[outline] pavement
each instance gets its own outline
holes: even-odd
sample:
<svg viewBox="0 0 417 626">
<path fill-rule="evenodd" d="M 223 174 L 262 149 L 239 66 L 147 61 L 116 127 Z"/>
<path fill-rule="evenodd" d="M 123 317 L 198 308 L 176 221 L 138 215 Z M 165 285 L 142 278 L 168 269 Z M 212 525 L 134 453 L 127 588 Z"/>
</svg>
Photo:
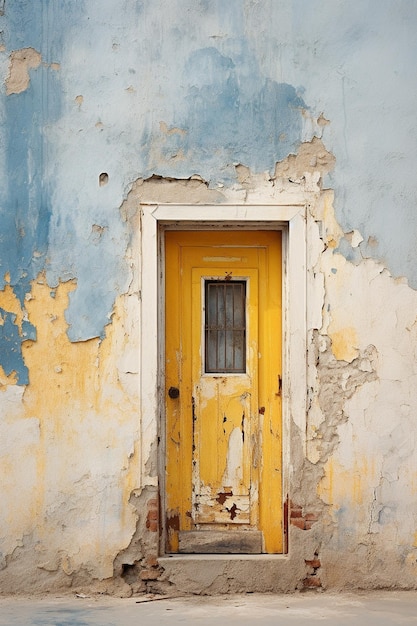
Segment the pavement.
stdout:
<svg viewBox="0 0 417 626">
<path fill-rule="evenodd" d="M 417 591 L 391 591 L 387 592 L 364 592 L 352 594 L 339 594 L 324 592 L 310 592 L 285 595 L 269 595 L 253 594 L 222 596 L 197 596 L 163 599 L 159 596 L 147 596 L 125 599 L 121 599 L 103 596 L 89 597 L 82 594 L 75 596 L 35 598 L 9 597 L 0 597 L 0 626 L 117 626 L 178 625 L 211 626 L 225 622 L 230 626 L 239 625 L 270 626 L 327 626 L 362 625 L 366 626 L 417 625 Z"/>
</svg>

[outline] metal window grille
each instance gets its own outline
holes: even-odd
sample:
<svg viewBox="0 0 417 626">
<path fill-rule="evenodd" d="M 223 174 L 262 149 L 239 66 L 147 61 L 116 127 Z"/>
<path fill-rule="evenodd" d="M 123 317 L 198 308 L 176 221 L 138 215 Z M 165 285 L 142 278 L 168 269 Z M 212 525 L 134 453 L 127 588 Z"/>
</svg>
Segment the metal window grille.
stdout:
<svg viewBox="0 0 417 626">
<path fill-rule="evenodd" d="M 205 285 L 205 373 L 244 373 L 246 369 L 246 281 L 220 281 L 206 280 Z"/>
</svg>

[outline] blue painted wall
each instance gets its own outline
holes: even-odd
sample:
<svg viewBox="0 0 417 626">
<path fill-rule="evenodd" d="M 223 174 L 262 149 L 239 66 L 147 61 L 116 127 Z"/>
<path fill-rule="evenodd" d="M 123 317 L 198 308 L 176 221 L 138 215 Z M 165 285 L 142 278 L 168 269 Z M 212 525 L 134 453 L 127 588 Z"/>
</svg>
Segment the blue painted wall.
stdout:
<svg viewBox="0 0 417 626">
<path fill-rule="evenodd" d="M 212 186 L 233 184 L 237 162 L 257 172 L 274 170 L 275 162 L 296 151 L 302 141 L 312 139 L 302 112 L 314 118 L 322 113 L 331 123 L 324 130 L 324 144 L 336 155 L 336 168 L 324 183 L 335 190 L 336 215 L 345 231 L 357 228 L 365 238 L 360 253 L 383 259 L 393 274 L 406 276 L 413 287 L 417 287 L 416 211 L 417 177 L 413 174 L 417 141 L 415 110 L 417 99 L 417 3 L 412 0 L 371 0 L 355 3 L 344 0 L 263 0 L 180 0 L 164 2 L 93 0 L 31 2 L 8 2 L 0 25 L 4 39 L 3 65 L 7 70 L 7 57 L 14 49 L 32 47 L 41 53 L 43 63 L 31 72 L 27 91 L 6 96 L 4 84 L 0 96 L 1 123 L 0 166 L 0 288 L 8 271 L 12 286 L 23 303 L 31 281 L 44 269 L 50 286 L 75 278 L 78 288 L 71 294 L 67 317 L 72 342 L 103 335 L 116 297 L 125 290 L 131 276 L 124 257 L 130 234 L 118 210 L 134 179 L 154 174 L 183 178 L 199 173 Z M 0 361 L 6 372 L 16 370 L 21 384 L 29 382 L 19 346 L 24 337 L 18 333 L 12 315 L 5 313 L 7 321 L 0 338 Z M 104 187 L 98 184 L 99 173 L 108 172 L 109 182 Z M 355 255 L 346 240 L 340 248 L 351 259 Z M 376 244 L 367 246 L 367 237 L 375 238 Z M 50 63 L 60 63 L 60 70 L 51 69 Z M 33 338 L 36 329 L 26 328 Z M 166 134 L 164 128 L 180 130 Z"/>
</svg>

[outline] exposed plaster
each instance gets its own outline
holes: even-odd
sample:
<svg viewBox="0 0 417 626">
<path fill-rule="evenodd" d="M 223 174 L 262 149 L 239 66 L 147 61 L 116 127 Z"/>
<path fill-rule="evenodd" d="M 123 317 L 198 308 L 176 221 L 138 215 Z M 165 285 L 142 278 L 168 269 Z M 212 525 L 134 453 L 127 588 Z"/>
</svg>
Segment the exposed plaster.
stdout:
<svg viewBox="0 0 417 626">
<path fill-rule="evenodd" d="M 188 132 L 184 129 L 173 127 L 169 128 L 165 122 L 164 121 L 160 121 L 160 128 L 161 132 L 166 134 L 167 135 L 171 135 L 175 134 L 184 135 Z"/>
<path fill-rule="evenodd" d="M 172 593 L 172 589 L 197 593 L 235 592 L 244 590 L 289 591 L 297 588 L 334 585 L 329 566 L 333 561 L 332 542 L 336 541 L 339 532 L 334 503 L 329 495 L 331 472 L 337 469 L 336 458 L 341 446 L 341 431 L 355 419 L 354 402 L 366 389 L 378 384 L 381 373 L 379 341 L 363 345 L 362 329 L 355 320 L 351 325 L 354 333 L 338 319 L 334 304 L 334 291 L 352 266 L 335 250 L 344 235 L 354 247 L 360 244 L 360 233 L 354 230 L 344 234 L 334 216 L 332 191 L 320 189 L 322 177 L 334 166 L 334 158 L 317 138 L 300 147 L 300 151 L 275 167 L 275 176 L 253 174 L 247 166 L 235 165 L 238 181 L 234 187 L 214 191 L 198 175 L 186 180 L 165 179 L 157 176 L 136 180 L 119 211 L 131 234 L 125 252 L 131 275 L 123 294 L 118 297 L 104 338 L 75 343 L 68 340 L 64 315 L 74 283 L 62 283 L 51 291 L 41 276 L 33 284 L 22 310 L 9 285 L 2 292 L 19 328 L 26 317 L 37 329 L 37 337 L 24 345 L 25 361 L 34 377 L 23 395 L 28 414 L 41 416 L 40 429 L 43 446 L 60 433 L 74 438 L 74 446 L 80 444 L 67 417 L 77 414 L 84 437 L 90 437 L 89 421 L 103 415 L 112 415 L 110 430 L 93 453 L 98 458 L 106 447 L 113 456 L 113 473 L 123 472 L 123 496 L 122 513 L 113 502 L 111 510 L 117 521 L 121 515 L 126 518 L 123 537 L 112 537 L 99 564 L 94 561 L 94 550 L 70 550 L 74 540 L 70 532 L 65 542 L 54 537 L 48 550 L 41 539 L 25 539 L 26 544 L 40 542 L 38 568 L 42 569 L 44 584 L 56 587 L 82 586 L 95 579 L 94 588 L 124 595 L 146 591 Z M 138 337 L 140 292 L 138 254 L 139 202 L 162 203 L 216 204 L 244 199 L 263 198 L 272 203 L 284 193 L 289 198 L 301 192 L 308 206 L 309 330 L 308 362 L 310 387 L 307 423 L 307 454 L 305 458 L 298 426 L 292 425 L 289 444 L 291 463 L 289 494 L 301 516 L 291 518 L 288 561 L 255 563 L 239 559 L 189 570 L 175 561 L 158 560 L 159 540 L 158 492 L 156 487 L 140 485 L 137 469 L 143 463 L 148 475 L 156 476 L 157 441 L 149 441 L 149 456 L 143 460 L 131 441 L 138 442 L 137 426 L 126 423 L 126 416 L 134 413 L 137 400 L 138 356 L 140 347 L 131 340 Z M 82 496 L 68 498 L 64 488 L 61 497 L 49 501 L 47 512 L 51 519 L 75 528 L 77 520 L 73 513 Z M 97 487 L 91 468 L 85 467 L 83 473 L 71 478 L 89 499 L 94 498 L 100 515 L 108 485 Z M 390 513 L 382 498 L 383 479 L 373 489 L 367 531 L 373 535 Z M 356 268 L 368 281 L 387 281 L 398 289 L 410 290 L 364 259 Z M 3 561 L 11 574 L 23 540 L 19 538 Z M 101 241 L 107 227 L 94 222 L 90 234 L 93 243 Z M 47 398 L 41 394 L 43 380 L 47 380 L 52 391 Z M 406 321 L 408 332 L 416 334 L 415 318 Z M 126 429 L 122 444 L 116 439 L 123 423 Z M 44 351 L 55 356 L 51 372 Z M 117 481 L 111 488 L 117 493 L 120 486 Z M 123 455 L 116 452 L 123 445 Z"/>
<path fill-rule="evenodd" d="M 300 182 L 307 173 L 312 174 L 320 171 L 321 178 L 335 167 L 335 157 L 325 147 L 321 139 L 317 137 L 313 137 L 311 141 L 308 141 L 301 144 L 296 154 L 292 154 L 282 161 L 276 163 L 274 178 L 287 178 L 292 182 L 296 183 Z"/>
<path fill-rule="evenodd" d="M 140 178 L 133 183 L 126 199 L 121 206 L 120 211 L 124 220 L 127 221 L 137 214 L 139 202 L 162 203 L 175 203 L 187 199 L 187 204 L 195 204 L 220 203 L 225 200 L 225 195 L 220 191 L 208 188 L 208 183 L 198 176 L 194 176 L 188 179 L 181 180 L 154 175 L 147 179 Z"/>
<path fill-rule="evenodd" d="M 10 53 L 9 71 L 5 81 L 6 83 L 6 95 L 18 94 L 24 91 L 28 88 L 30 81 L 30 77 L 29 70 L 38 68 L 41 62 L 41 54 L 33 48 L 24 48 Z"/>
<path fill-rule="evenodd" d="M 358 229 L 344 233 L 334 218 L 332 192 L 328 190 L 321 193 L 322 199 L 311 207 L 309 270 L 310 276 L 309 339 L 309 405 L 307 425 L 307 461 L 300 455 L 293 474 L 302 477 L 299 484 L 301 501 L 316 507 L 320 514 L 322 544 L 318 553 L 321 564 L 320 579 L 322 585 L 353 588 L 359 584 L 372 588 L 376 585 L 389 586 L 390 576 L 395 569 L 395 578 L 405 589 L 415 586 L 416 550 L 408 538 L 413 536 L 414 515 L 410 517 L 398 494 L 405 491 L 412 471 L 415 440 L 403 436 L 404 427 L 410 433 L 414 429 L 404 424 L 409 411 L 409 402 L 404 403 L 406 379 L 415 372 L 403 369 L 405 362 L 412 363 L 414 358 L 413 342 L 406 342 L 404 332 L 412 326 L 414 317 L 412 313 L 416 297 L 405 281 L 392 278 L 386 267 L 360 255 L 350 262 L 339 253 L 340 242 L 345 239 L 354 250 L 363 239 Z M 404 543 L 401 557 L 395 556 L 392 546 Z M 337 552 L 345 549 L 349 555 L 341 564 Z M 390 562 L 390 574 L 382 564 L 380 553 Z M 403 559 L 408 567 L 402 569 Z"/>
<path fill-rule="evenodd" d="M 309 458 L 314 463 L 325 463 L 339 443 L 338 426 L 350 418 L 345 411 L 346 401 L 363 385 L 377 379 L 377 352 L 375 346 L 370 345 L 356 358 L 351 361 L 339 360 L 335 357 L 331 348 L 331 340 L 315 331 L 312 336 L 309 351 L 309 361 L 317 371 L 317 387 L 315 393 L 313 392 L 310 402 L 314 402 L 316 392 L 321 419 L 314 424 L 309 421 L 310 429 L 309 443 L 310 451 Z"/>
<path fill-rule="evenodd" d="M 126 322 L 127 302 L 116 302 L 113 324 L 104 340 L 71 344 L 66 335 L 66 325 L 63 314 L 68 301 L 68 291 L 75 286 L 70 283 L 60 284 L 51 298 L 50 290 L 43 281 L 34 281 L 27 304 L 28 317 L 35 322 L 38 332 L 36 341 L 24 343 L 24 359 L 32 373 L 31 383 L 20 397 L 17 387 L 8 385 L 2 395 L 3 407 L 6 394 L 11 403 L 7 411 L 8 442 L 12 443 L 11 434 L 19 429 L 20 435 L 10 451 L 2 451 L 0 466 L 12 482 L 3 483 L 3 512 L 11 522 L 19 546 L 27 528 L 31 528 L 36 520 L 36 533 L 26 533 L 24 553 L 15 554 L 15 544 L 2 542 L 1 550 L 4 556 L 10 555 L 10 564 L 0 582 L 4 591 L 17 589 L 7 582 L 19 576 L 20 561 L 26 562 L 26 576 L 35 582 L 25 588 L 39 591 L 51 586 L 57 589 L 74 585 L 76 581 L 109 578 L 113 572 L 114 546 L 134 530 L 134 516 L 127 504 L 129 495 L 136 483 L 140 458 L 134 445 L 138 440 L 137 424 L 125 418 L 136 411 L 138 387 L 127 380 L 136 367 L 129 352 L 137 352 L 135 334 Z M 17 487 L 22 496 L 26 493 L 24 512 L 14 504 L 13 492 Z M 11 456 L 22 455 L 18 470 L 11 462 Z M 80 525 L 84 528 L 83 538 L 73 539 Z M 49 575 L 38 578 L 34 572 L 40 568 Z M 109 520 L 106 529 L 96 523 L 103 518 Z M 30 436 L 29 428 L 33 424 L 38 437 Z M 32 477 L 39 486 L 35 489 L 28 478 Z M 105 462 L 104 477 L 98 468 Z M 85 449 L 85 441 L 89 442 L 87 456 Z M 26 478 L 21 485 L 20 473 Z"/>
</svg>

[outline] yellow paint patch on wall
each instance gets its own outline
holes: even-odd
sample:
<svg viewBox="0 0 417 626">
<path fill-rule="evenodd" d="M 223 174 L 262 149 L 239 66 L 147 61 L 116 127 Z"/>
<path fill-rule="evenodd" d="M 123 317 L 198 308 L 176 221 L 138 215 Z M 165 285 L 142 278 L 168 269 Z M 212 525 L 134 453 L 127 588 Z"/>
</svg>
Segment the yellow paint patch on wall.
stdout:
<svg viewBox="0 0 417 626">
<path fill-rule="evenodd" d="M 318 484 L 317 489 L 318 496 L 327 504 L 332 505 L 333 503 L 333 488 L 334 466 L 333 459 L 329 459 L 324 467 L 324 473 L 323 477 Z"/>
<path fill-rule="evenodd" d="M 351 327 L 347 327 L 329 334 L 332 344 L 332 350 L 333 354 L 337 360 L 343 360 L 347 362 L 352 362 L 359 354 L 359 349 L 357 348 L 358 342 L 357 334 L 355 328 Z"/>
<path fill-rule="evenodd" d="M 327 504 L 336 506 L 349 504 L 352 506 L 359 506 L 363 504 L 370 490 L 372 491 L 375 480 L 375 464 L 374 460 L 365 458 L 355 460 L 353 467 L 345 467 L 336 459 L 330 458 L 324 467 L 324 475 L 318 485 L 317 491 L 320 498 Z"/>
<path fill-rule="evenodd" d="M 417 494 L 417 472 L 410 472 L 409 477 L 409 482 L 411 490 L 411 493 L 415 495 Z"/>
<path fill-rule="evenodd" d="M 13 385 L 17 384 L 17 376 L 16 372 L 12 372 L 7 376 L 2 366 L 0 364 L 0 391 L 4 391 L 7 386 L 9 385 Z M 0 324 L 1 326 L 1 321 Z"/>
<path fill-rule="evenodd" d="M 42 281 L 32 283 L 31 298 L 26 303 L 29 320 L 37 329 L 37 340 L 23 342 L 22 349 L 25 363 L 29 370 L 30 383 L 25 392 L 24 401 L 28 409 L 40 419 L 50 415 L 58 418 L 59 414 L 65 413 L 65 407 L 71 406 L 72 413 L 77 408 L 97 408 L 97 362 L 99 339 L 76 343 L 70 343 L 66 333 L 68 327 L 64 315 L 69 302 L 69 293 L 77 288 L 74 281 L 60 284 L 55 291 L 55 297 L 51 297 L 51 289 Z"/>
<path fill-rule="evenodd" d="M 18 529 L 19 536 L 35 537 L 39 563 L 46 563 L 45 568 L 61 568 L 69 574 L 88 562 L 93 563 L 98 577 L 112 576 L 114 559 L 121 546 L 128 545 L 136 526 L 136 514 L 129 501 L 132 490 L 140 489 L 140 417 L 138 413 L 138 377 L 129 354 L 139 352 L 138 339 L 134 331 L 138 329 L 136 300 L 125 295 L 117 299 L 105 338 L 73 343 L 68 338 L 65 316 L 70 294 L 77 286 L 75 280 L 60 284 L 52 291 L 42 273 L 32 284 L 23 311 L 10 285 L 0 292 L 0 306 L 16 315 L 16 323 L 20 329 L 25 318 L 36 328 L 36 340 L 22 341 L 22 354 L 29 371 L 29 383 L 24 389 L 14 384 L 14 376 L 6 377 L 0 367 L 0 385 L 8 383 L 3 389 L 10 397 L 9 427 L 22 434 L 3 454 L 2 461 L 7 469 L 8 460 L 18 458 L 30 465 L 24 473 L 24 487 L 30 495 L 16 500 L 16 480 L 3 486 L 3 513 L 0 517 L 1 526 L 7 513 L 8 526 Z"/>
<path fill-rule="evenodd" d="M 16 315 L 16 319 L 15 322 L 20 330 L 23 318 L 23 312 L 18 298 L 14 293 L 12 288 L 10 285 L 6 285 L 2 291 L 0 291 L 0 308 L 1 308 L 8 312 Z"/>
<path fill-rule="evenodd" d="M 362 459 L 355 459 L 352 475 L 352 479 L 351 483 L 352 487 L 352 502 L 357 505 L 362 505 L 364 502 L 364 494 L 369 492 L 369 486 L 375 484 L 375 458 L 368 459 L 366 457 Z"/>
<path fill-rule="evenodd" d="M 322 198 L 323 205 L 322 208 L 323 222 L 325 230 L 325 235 L 327 246 L 332 249 L 336 248 L 339 244 L 340 240 L 343 236 L 343 232 L 336 218 L 333 204 L 334 198 L 334 192 L 327 189 Z"/>
<path fill-rule="evenodd" d="M 129 398 L 120 383 L 117 362 L 129 341 L 129 335 L 124 332 L 126 314 L 123 308 L 123 301 L 119 300 L 116 304 L 111 324 L 106 327 L 106 337 L 101 341 L 97 338 L 81 342 L 72 342 L 68 339 L 67 332 L 68 325 L 65 319 L 65 311 L 69 303 L 69 293 L 77 288 L 74 281 L 59 284 L 52 297 L 50 288 L 41 281 L 34 281 L 30 300 L 26 303 L 29 320 L 37 329 L 37 340 L 23 342 L 22 346 L 25 363 L 29 370 L 30 383 L 24 393 L 24 403 L 28 414 L 36 415 L 41 421 L 52 417 L 58 435 L 62 421 L 72 423 L 76 438 L 77 425 L 93 413 L 111 417 L 116 423 L 126 420 L 126 412 L 130 417 L 137 406 L 138 398 Z M 66 436 L 70 433 L 67 427 Z"/>
</svg>

